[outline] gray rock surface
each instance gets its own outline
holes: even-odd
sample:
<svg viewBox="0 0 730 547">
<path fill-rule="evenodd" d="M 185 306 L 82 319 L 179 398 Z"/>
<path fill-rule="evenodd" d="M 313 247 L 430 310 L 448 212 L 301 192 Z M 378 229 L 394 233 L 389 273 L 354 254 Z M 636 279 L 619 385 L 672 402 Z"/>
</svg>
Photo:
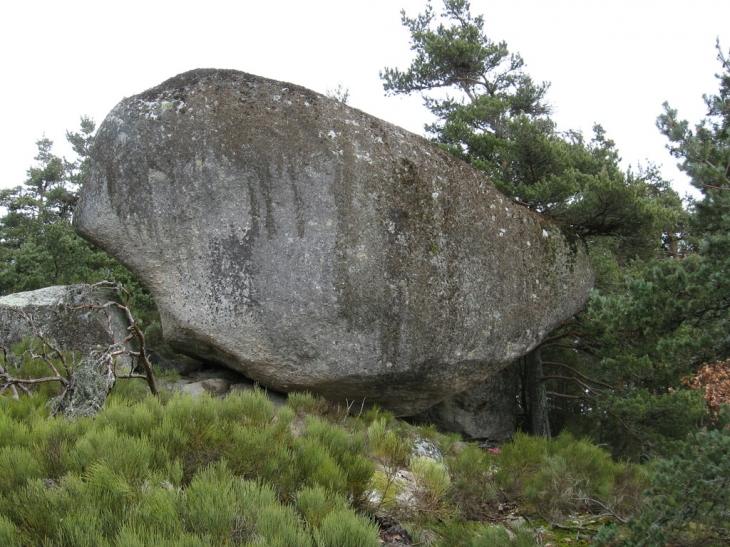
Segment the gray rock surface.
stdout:
<svg viewBox="0 0 730 547">
<path fill-rule="evenodd" d="M 412 422 L 434 424 L 440 431 L 449 431 L 461 433 L 465 438 L 499 442 L 508 441 L 516 432 L 518 369 L 514 366 L 509 366 L 467 390 L 441 402 L 411 418 Z"/>
<path fill-rule="evenodd" d="M 64 394 L 56 399 L 53 405 L 53 414 L 62 414 L 68 418 L 92 417 L 104 408 L 105 402 L 116 381 L 112 359 L 107 355 L 93 354 L 84 358 L 74 369 L 69 381 L 69 384 Z"/>
<path fill-rule="evenodd" d="M 277 391 L 308 390 L 334 400 L 377 403 L 401 415 L 413 414 L 477 384 L 535 346 L 548 332 L 582 307 L 593 280 L 582 246 L 559 228 L 499 194 L 484 176 L 420 137 L 299 86 L 230 70 L 191 70 L 116 106 L 100 127 L 73 223 L 80 234 L 112 254 L 139 276 L 152 292 L 160 310 L 165 339 L 178 351 L 226 365 Z"/>
<path fill-rule="evenodd" d="M 26 337 L 34 337 L 33 329 L 22 314 L 32 317 L 34 327 L 62 349 L 76 352 L 79 357 L 87 357 L 97 347 L 104 347 L 121 342 L 127 335 L 128 322 L 122 311 L 115 307 L 93 310 L 87 306 L 99 306 L 116 299 L 115 293 L 108 289 L 87 285 L 80 284 L 65 286 L 54 286 L 0 297 L 0 344 L 8 348 L 20 342 Z M 131 365 L 130 357 L 120 356 L 126 366 Z M 136 350 L 136 346 L 130 344 L 129 349 Z"/>
</svg>

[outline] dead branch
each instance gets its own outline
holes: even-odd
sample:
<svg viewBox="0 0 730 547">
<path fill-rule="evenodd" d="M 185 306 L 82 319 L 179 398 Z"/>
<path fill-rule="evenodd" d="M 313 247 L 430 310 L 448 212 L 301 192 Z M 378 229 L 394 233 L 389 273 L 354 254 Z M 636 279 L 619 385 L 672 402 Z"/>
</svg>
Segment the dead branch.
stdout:
<svg viewBox="0 0 730 547">
<path fill-rule="evenodd" d="M 111 289 L 124 300 L 124 304 L 114 301 L 110 301 L 103 304 L 86 304 L 73 308 L 106 312 L 106 330 L 113 334 L 112 318 L 107 309 L 114 306 L 122 311 L 128 324 L 128 334 L 124 339 L 99 350 L 97 355 L 99 359 L 109 364 L 108 369 L 115 378 L 136 378 L 145 379 L 152 394 L 158 396 L 159 392 L 152 366 L 147 356 L 146 346 L 144 334 L 134 318 L 129 306 L 131 295 L 120 284 L 103 281 L 90 286 L 94 288 Z M 67 357 L 55 343 L 48 339 L 36 325 L 32 316 L 18 308 L 7 307 L 8 310 L 20 316 L 29 326 L 34 338 L 40 343 L 40 351 L 32 347 L 25 352 L 31 359 L 44 362 L 51 372 L 50 375 L 38 378 L 17 378 L 0 365 L 0 396 L 10 389 L 15 400 L 19 398 L 18 389 L 28 396 L 32 395 L 29 386 L 49 382 L 58 382 L 64 388 L 58 400 L 63 399 L 69 388 L 76 363 L 72 353 L 72 362 L 69 364 Z M 126 374 L 117 374 L 115 357 L 127 355 L 136 359 L 143 367 L 145 374 L 137 374 L 133 372 Z M 6 366 L 10 361 L 12 355 L 5 346 L 0 345 Z M 140 351 L 130 350 L 127 344 L 135 339 L 139 342 Z M 53 360 L 58 358 L 64 370 L 65 376 L 60 372 Z"/>
<path fill-rule="evenodd" d="M 64 394 L 69 384 L 68 379 L 60 374 L 52 359 L 53 355 L 61 361 L 67 376 L 70 376 L 70 367 L 63 352 L 37 328 L 31 315 L 18 308 L 12 307 L 6 307 L 7 310 L 18 315 L 27 322 L 34 336 L 41 344 L 40 354 L 36 354 L 31 347 L 25 352 L 31 359 L 43 361 L 52 372 L 51 376 L 30 379 L 14 377 L 4 367 L 0 366 L 0 377 L 3 381 L 0 385 L 0 394 L 4 394 L 9 388 L 13 394 L 13 399 L 19 399 L 18 388 L 27 396 L 32 395 L 27 386 L 37 384 L 52 382 L 58 382 L 64 387 Z M 8 350 L 5 346 L 1 346 L 5 364 L 9 363 Z"/>
<path fill-rule="evenodd" d="M 559 398 L 579 400 L 583 400 L 587 402 L 593 402 L 593 400 L 589 397 L 581 395 L 572 395 L 557 393 L 558 392 L 546 391 L 546 395 L 553 397 Z"/>
<path fill-rule="evenodd" d="M 111 289 L 124 299 L 124 304 L 114 301 L 110 301 L 100 305 L 87 304 L 76 309 L 84 309 L 105 310 L 109 307 L 115 307 L 122 311 L 127 319 L 129 335 L 120 342 L 108 347 L 107 350 L 113 355 L 128 355 L 136 358 L 145 370 L 145 375 L 117 375 L 118 378 L 142 378 L 146 379 L 150 392 L 157 397 L 159 393 L 152 365 L 147 356 L 145 336 L 134 318 L 129 305 L 131 294 L 120 284 L 107 281 L 102 281 L 91 286 L 95 287 Z M 140 351 L 129 350 L 125 344 L 136 338 L 140 346 Z M 107 313 L 109 333 L 112 330 L 110 317 Z M 114 350 L 111 348 L 119 348 Z"/>
<path fill-rule="evenodd" d="M 580 501 L 590 503 L 597 505 L 609 513 L 609 515 L 615 519 L 622 524 L 626 524 L 627 520 L 622 518 L 617 514 L 609 507 L 603 503 L 598 500 L 591 498 L 586 497 L 579 500 Z"/>
</svg>

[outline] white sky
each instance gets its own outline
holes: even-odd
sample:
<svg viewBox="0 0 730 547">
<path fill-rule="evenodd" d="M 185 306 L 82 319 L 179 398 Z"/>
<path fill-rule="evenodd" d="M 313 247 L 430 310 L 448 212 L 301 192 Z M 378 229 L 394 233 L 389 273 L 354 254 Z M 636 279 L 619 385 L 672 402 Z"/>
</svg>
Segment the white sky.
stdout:
<svg viewBox="0 0 730 547">
<path fill-rule="evenodd" d="M 411 17 L 422 11 L 426 0 L 167 0 L 123 0 L 8 0 L 0 5 L 0 188 L 22 184 L 36 153 L 35 141 L 44 135 L 56 142 L 56 153 L 71 155 L 65 144 L 65 130 L 77 130 L 80 115 L 89 115 L 100 123 L 115 104 L 184 71 L 203 67 L 230 68 L 298 84 L 322 93 L 341 84 L 351 92 L 349 104 L 421 135 L 429 117 L 419 98 L 385 97 L 378 72 L 387 66 L 405 68 L 411 59 L 408 31 L 399 22 L 402 7 Z M 512 51 L 521 53 L 534 80 L 553 83 L 548 96 L 560 129 L 581 129 L 589 136 L 594 122 L 601 123 L 620 149 L 625 165 L 652 162 L 664 165 L 663 176 L 676 182 L 680 193 L 686 192 L 686 177 L 677 171 L 654 124 L 665 100 L 678 109 L 681 117 L 697 122 L 705 113 L 701 95 L 717 91 L 715 39 L 719 36 L 725 52 L 730 48 L 730 0 L 498 0 L 471 0 L 472 14 L 485 14 L 487 34 L 496 41 L 505 40 Z"/>
</svg>

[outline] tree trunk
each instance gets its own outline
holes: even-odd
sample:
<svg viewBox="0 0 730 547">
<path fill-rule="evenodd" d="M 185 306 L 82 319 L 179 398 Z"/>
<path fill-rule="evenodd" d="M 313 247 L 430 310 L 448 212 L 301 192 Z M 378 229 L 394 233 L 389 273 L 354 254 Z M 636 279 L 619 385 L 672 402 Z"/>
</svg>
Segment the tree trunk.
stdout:
<svg viewBox="0 0 730 547">
<path fill-rule="evenodd" d="M 523 387 L 526 395 L 528 407 L 527 412 L 529 431 L 532 435 L 550 437 L 550 431 L 546 390 L 543 380 L 543 372 L 541 354 L 540 348 L 535 348 L 522 358 L 523 362 Z"/>
</svg>

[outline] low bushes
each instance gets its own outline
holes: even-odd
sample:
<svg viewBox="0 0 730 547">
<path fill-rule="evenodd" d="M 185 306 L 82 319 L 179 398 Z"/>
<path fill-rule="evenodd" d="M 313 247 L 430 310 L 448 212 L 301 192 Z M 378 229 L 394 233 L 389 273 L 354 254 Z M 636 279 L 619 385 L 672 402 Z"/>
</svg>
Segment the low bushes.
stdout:
<svg viewBox="0 0 730 547">
<path fill-rule="evenodd" d="M 628 516 L 637 510 L 642 501 L 642 491 L 647 484 L 645 476 L 638 467 L 613 461 L 609 453 L 585 440 L 577 440 L 565 433 L 555 438 L 533 437 L 518 433 L 511 443 L 504 446 L 494 460 L 496 470 L 494 478 L 497 487 L 511 498 L 517 497 L 534 513 L 550 521 L 557 522 L 571 514 L 608 512 L 612 514 Z"/>
<path fill-rule="evenodd" d="M 105 410 L 94 418 L 50 418 L 40 398 L 0 399 L 0 545 L 45 546 L 199 545 L 212 546 L 254 545 L 366 547 L 377 544 L 377 528 L 365 514 L 385 512 L 402 520 L 417 541 L 437 547 L 505 545 L 523 547 L 536 545 L 532 532 L 520 526 L 483 524 L 490 519 L 508 519 L 516 503 L 522 514 L 559 522 L 576 513 L 613 514 L 619 521 L 636 512 L 648 479 L 641 469 L 614 462 L 604 450 L 564 434 L 552 440 L 518 435 L 494 454 L 429 428 L 412 427 L 375 408 L 351 419 L 312 395 L 298 394 L 289 405 L 277 409 L 261 390 L 233 394 L 224 399 L 166 395 L 156 398 L 131 389 L 111 394 Z M 414 446 L 427 440 L 441 447 L 443 460 L 414 455 Z"/>
<path fill-rule="evenodd" d="M 40 408 L 21 417 L 11 411 L 0 414 L 0 544 L 31 546 L 203 545 L 214 546 L 263 544 L 280 547 L 346 545 L 355 547 L 377 545 L 377 529 L 354 509 L 364 498 L 374 467 L 365 455 L 363 434 L 353 434 L 321 418 L 308 417 L 300 433 L 291 428 L 294 412 L 287 406 L 277 411 L 262 391 L 233 394 L 224 400 L 176 396 L 162 401 L 150 396 L 137 403 L 113 399 L 99 416 L 71 421 L 48 417 Z M 27 401 L 3 401 L 3 412 Z"/>
</svg>

